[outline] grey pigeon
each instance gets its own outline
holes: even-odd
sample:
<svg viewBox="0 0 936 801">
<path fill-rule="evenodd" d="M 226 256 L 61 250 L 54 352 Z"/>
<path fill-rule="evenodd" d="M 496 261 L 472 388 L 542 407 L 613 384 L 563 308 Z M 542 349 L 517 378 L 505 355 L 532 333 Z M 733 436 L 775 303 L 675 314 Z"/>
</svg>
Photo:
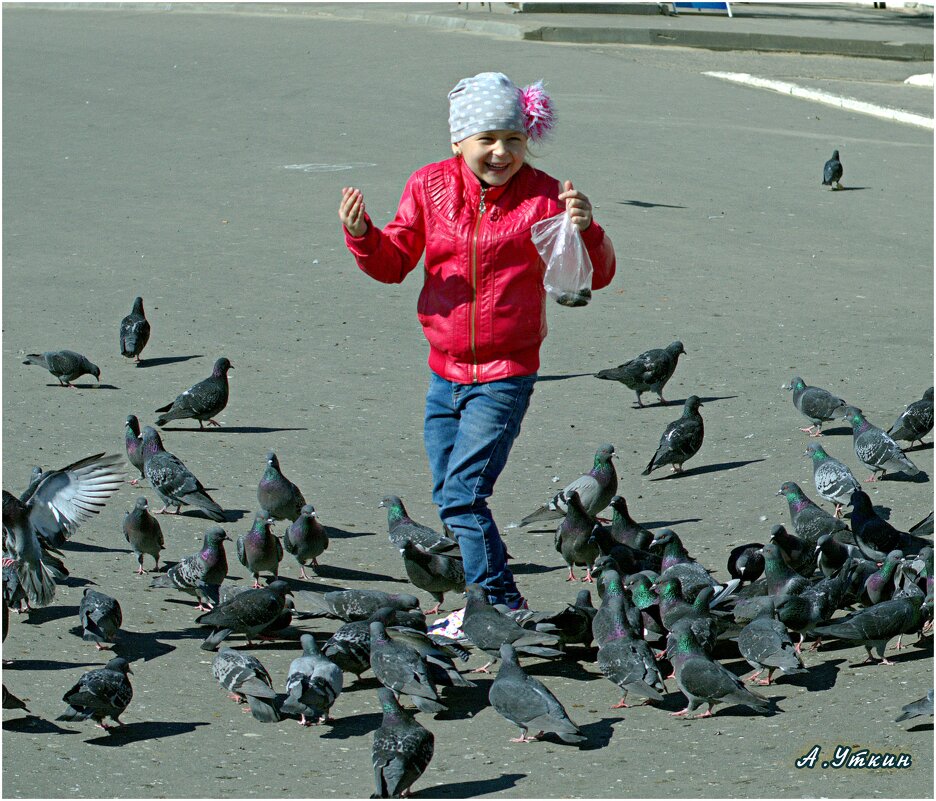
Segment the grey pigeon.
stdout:
<svg viewBox="0 0 936 801">
<path fill-rule="evenodd" d="M 109 717 L 119 725 L 125 725 L 118 719 L 132 700 L 133 690 L 127 675 L 133 675 L 129 663 L 125 658 L 117 657 L 109 661 L 104 667 L 86 672 L 72 688 L 65 693 L 63 700 L 68 706 L 65 712 L 56 720 L 71 721 L 81 721 L 92 717 L 98 727 L 107 730 L 111 729 L 103 720 Z"/>
<path fill-rule="evenodd" d="M 457 658 L 462 661 L 467 661 L 470 653 L 458 644 L 438 635 L 430 635 L 422 631 L 404 626 L 395 625 L 384 628 L 388 637 L 394 642 L 404 644 L 418 653 L 425 662 L 429 677 L 435 685 L 458 687 L 475 687 L 474 683 L 462 676 L 455 665 L 453 659 Z M 381 622 L 390 619 L 393 611 L 385 607 L 374 617 Z"/>
<path fill-rule="evenodd" d="M 4 684 L 2 687 L 2 708 L 12 710 L 21 709 L 27 712 L 30 711 L 23 700 L 19 698 L 7 689 Z"/>
<path fill-rule="evenodd" d="M 519 727 L 521 734 L 519 738 L 512 738 L 510 742 L 530 742 L 540 739 L 545 732 L 554 732 L 564 743 L 577 744 L 585 742 L 586 738 L 571 720 L 563 706 L 555 696 L 542 682 L 526 673 L 519 664 L 515 648 L 507 642 L 500 646 L 499 654 L 502 661 L 496 676 L 489 689 L 489 702 L 499 714 Z M 532 736 L 527 733 L 531 729 L 538 732 Z"/>
<path fill-rule="evenodd" d="M 136 296 L 131 312 L 120 321 L 119 338 L 121 354 L 127 358 L 133 358 L 138 365 L 141 361 L 140 354 L 148 342 L 151 331 L 151 326 L 145 316 L 142 298 Z"/>
<path fill-rule="evenodd" d="M 396 610 L 415 610 L 419 608 L 419 599 L 409 594 L 392 594 L 377 590 L 361 589 L 331 591 L 323 593 L 303 590 L 297 591 L 296 596 L 302 600 L 309 602 L 316 610 L 313 614 L 340 619 L 348 622 L 368 619 L 382 607 L 389 607 Z"/>
<path fill-rule="evenodd" d="M 165 575 L 153 577 L 150 587 L 175 588 L 194 596 L 199 599 L 198 609 L 208 611 L 215 601 L 210 598 L 211 593 L 217 596 L 217 590 L 228 573 L 228 565 L 223 542 L 230 539 L 221 527 L 213 527 L 205 533 L 201 550 L 194 554 L 186 557 L 168 569 Z"/>
<path fill-rule="evenodd" d="M 779 547 L 774 542 L 769 542 L 762 548 L 764 559 L 767 594 L 771 596 L 792 595 L 797 595 L 804 591 L 809 585 L 809 581 L 786 562 Z"/>
<path fill-rule="evenodd" d="M 211 626 L 215 629 L 200 646 L 204 650 L 212 651 L 217 649 L 218 645 L 232 633 L 241 633 L 245 635 L 249 644 L 281 615 L 286 605 L 286 595 L 292 593 L 285 581 L 277 580 L 262 588 L 245 590 L 224 603 L 220 603 L 211 610 L 197 617 L 195 622 L 205 626 Z"/>
<path fill-rule="evenodd" d="M 776 525 L 771 528 L 770 541 L 776 545 L 780 551 L 782 558 L 799 574 L 808 578 L 815 572 L 817 560 L 816 549 L 813 544 L 793 534 L 789 533 L 783 525 Z"/>
<path fill-rule="evenodd" d="M 799 633 L 800 637 L 794 648 L 795 652 L 800 653 L 806 634 L 817 634 L 817 626 L 826 622 L 833 616 L 836 610 L 843 607 L 846 603 L 860 569 L 860 564 L 850 560 L 838 573 L 831 577 L 822 579 L 808 586 L 797 594 L 779 595 L 773 598 L 778 620 L 791 630 Z M 812 647 L 815 651 L 821 642 L 821 634 Z"/>
<path fill-rule="evenodd" d="M 635 629 L 634 635 L 639 634 L 639 628 L 642 624 L 642 617 L 625 596 L 622 576 L 613 569 L 603 569 L 598 580 L 598 587 L 601 603 L 592 619 L 592 632 L 595 642 L 599 648 L 614 629 L 616 622 L 614 615 L 615 608 L 612 602 L 617 598 L 622 598 L 624 606 L 624 622 Z"/>
<path fill-rule="evenodd" d="M 877 481 L 879 472 L 882 478 L 887 472 L 902 472 L 910 477 L 919 473 L 919 469 L 905 454 L 889 434 L 870 423 L 859 409 L 849 406 L 846 410 L 845 419 L 851 424 L 853 431 L 853 444 L 856 456 L 873 473 L 867 481 Z"/>
<path fill-rule="evenodd" d="M 662 700 L 661 692 L 665 692 L 665 686 L 652 651 L 646 641 L 634 635 L 625 619 L 624 600 L 622 596 L 616 596 L 609 601 L 611 627 L 601 643 L 597 654 L 597 664 L 603 675 L 619 687 L 623 694 L 620 701 L 610 708 L 627 708 L 626 698 L 631 691 L 648 700 Z"/>
<path fill-rule="evenodd" d="M 902 714 L 897 717 L 894 721 L 899 722 L 921 716 L 933 716 L 934 712 L 934 691 L 931 687 L 925 696 L 902 707 Z"/>
<path fill-rule="evenodd" d="M 693 601 L 699 592 L 706 587 L 720 587 L 704 566 L 690 556 L 678 535 L 671 529 L 663 529 L 654 538 L 651 545 L 662 552 L 661 572 L 678 578 L 681 590 L 688 601 Z M 726 585 L 726 589 L 737 585 L 737 580 Z"/>
<path fill-rule="evenodd" d="M 219 651 L 212 661 L 211 672 L 221 686 L 229 692 L 231 699 L 240 703 L 247 702 L 250 711 L 255 719 L 262 722 L 278 722 L 281 718 L 276 706 L 276 695 L 269 672 L 256 657 L 225 647 Z"/>
<path fill-rule="evenodd" d="M 318 567 L 317 557 L 321 555 L 328 547 L 329 539 L 324 527 L 317 518 L 314 507 L 310 504 L 306 504 L 301 507 L 300 513 L 293 521 L 287 529 L 283 537 L 283 546 L 286 551 L 295 557 L 300 566 L 299 578 L 310 579 L 304 570 L 310 559 L 314 568 Z"/>
<path fill-rule="evenodd" d="M 813 468 L 813 480 L 818 494 L 825 499 L 835 504 L 835 511 L 834 516 L 839 517 L 843 505 L 848 502 L 853 492 L 860 489 L 860 484 L 846 465 L 829 455 L 820 444 L 813 442 L 807 446 L 805 455 L 810 457 Z"/>
<path fill-rule="evenodd" d="M 796 534 L 803 539 L 816 545 L 824 534 L 829 534 L 839 539 L 849 534 L 848 525 L 842 520 L 830 514 L 813 502 L 795 482 L 784 482 L 776 495 L 783 495 L 788 503 L 792 526 Z"/>
<path fill-rule="evenodd" d="M 436 601 L 436 605 L 424 613 L 427 615 L 438 613 L 444 599 L 444 592 L 463 592 L 465 588 L 465 574 L 461 556 L 448 553 L 434 553 L 424 550 L 412 540 L 404 540 L 401 550 L 405 570 L 410 581 L 417 587 L 431 594 Z"/>
<path fill-rule="evenodd" d="M 564 609 L 557 612 L 547 611 L 531 612 L 529 619 L 521 624 L 527 627 L 531 626 L 537 630 L 543 630 L 536 627 L 545 624 L 548 632 L 558 634 L 561 645 L 582 645 L 590 648 L 593 639 L 592 624 L 597 611 L 592 602 L 590 589 L 584 588 L 578 591 L 574 604 L 567 603 Z"/>
<path fill-rule="evenodd" d="M 100 368 L 81 354 L 70 350 L 44 352 L 40 354 L 27 354 L 23 364 L 41 366 L 48 370 L 59 382 L 61 386 L 75 388 L 71 382 L 83 375 L 90 374 L 100 383 Z"/>
<path fill-rule="evenodd" d="M 921 399 L 909 404 L 886 433 L 895 440 L 904 440 L 913 444 L 916 440 L 923 444 L 923 439 L 934 427 L 934 389 L 931 385 L 926 391 Z"/>
<path fill-rule="evenodd" d="M 411 786 L 424 773 L 432 758 L 434 750 L 434 736 L 401 707 L 393 691 L 382 686 L 378 691 L 383 717 L 381 725 L 374 733 L 372 755 L 375 783 L 375 792 L 370 798 L 396 798 L 409 796 Z"/>
<path fill-rule="evenodd" d="M 127 513 L 122 524 L 122 529 L 126 540 L 131 546 L 137 558 L 139 566 L 137 572 L 140 576 L 146 572 L 143 567 L 143 558 L 146 553 L 155 559 L 155 571 L 159 569 L 159 554 L 164 548 L 164 537 L 158 520 L 149 513 L 147 499 L 142 496 L 137 499 L 133 510 Z"/>
<path fill-rule="evenodd" d="M 394 546 L 401 550 L 405 541 L 411 540 L 425 550 L 436 552 L 447 552 L 458 549 L 458 544 L 456 540 L 429 527 L 414 521 L 408 514 L 401 499 L 397 496 L 391 495 L 383 498 L 378 507 L 387 509 L 389 539 Z"/>
<path fill-rule="evenodd" d="M 592 469 L 574 480 L 557 493 L 552 499 L 522 519 L 518 525 L 508 527 L 522 527 L 533 523 L 560 519 L 567 513 L 569 493 L 577 493 L 584 509 L 589 516 L 595 517 L 606 507 L 617 492 L 618 478 L 613 462 L 615 451 L 614 446 L 609 443 L 600 446 L 596 452 Z"/>
<path fill-rule="evenodd" d="M 574 490 L 567 495 L 567 508 L 565 516 L 556 531 L 554 542 L 555 548 L 562 556 L 569 568 L 568 581 L 575 581 L 574 565 L 581 565 L 585 567 L 584 582 L 593 582 L 591 570 L 599 553 L 598 547 L 592 536 L 594 521 L 586 512 L 579 498 L 578 492 Z"/>
<path fill-rule="evenodd" d="M 250 531 L 238 537 L 236 545 L 238 561 L 252 573 L 254 579 L 253 588 L 258 588 L 262 586 L 259 581 L 259 575 L 261 571 L 270 571 L 273 575 L 274 579 L 278 577 L 279 564 L 282 560 L 284 551 L 282 543 L 272 532 L 269 515 L 265 509 L 261 509 L 256 513 Z"/>
<path fill-rule="evenodd" d="M 785 626 L 776 619 L 772 600 L 764 598 L 756 615 L 739 633 L 737 639 L 738 648 L 741 654 L 756 671 L 747 678 L 750 682 L 765 685 L 771 684 L 773 673 L 779 669 L 784 676 L 805 672 L 802 659 L 796 650 Z M 767 679 L 758 679 L 764 670 L 767 670 Z"/>
<path fill-rule="evenodd" d="M 822 388 L 807 385 L 800 376 L 794 376 L 788 389 L 793 391 L 793 402 L 795 407 L 812 425 L 801 430 L 815 437 L 822 436 L 821 431 L 822 423 L 841 417 L 847 402 Z"/>
<path fill-rule="evenodd" d="M 651 349 L 622 364 L 615 368 L 600 371 L 594 375 L 600 379 L 619 381 L 637 393 L 636 407 L 642 407 L 641 396 L 643 392 L 652 391 L 658 395 L 661 404 L 667 404 L 662 394 L 663 388 L 672 376 L 676 368 L 679 356 L 685 353 L 683 342 L 674 341 L 664 349 Z"/>
<path fill-rule="evenodd" d="M 672 465 L 673 472 L 681 472 L 683 463 L 694 456 L 702 446 L 704 435 L 704 422 L 698 410 L 702 405 L 698 396 L 692 395 L 686 399 L 682 416 L 667 425 L 660 439 L 658 448 L 641 475 L 648 475 L 654 470 L 667 464 Z"/>
<path fill-rule="evenodd" d="M 200 429 L 204 427 L 203 422 L 207 421 L 209 425 L 221 426 L 214 418 L 225 408 L 228 402 L 229 392 L 227 372 L 234 367 L 226 357 L 221 357 L 214 363 L 212 374 L 207 378 L 197 383 L 181 394 L 171 403 L 154 410 L 162 414 L 156 421 L 156 425 L 161 427 L 171 420 L 186 419 L 198 419 Z"/>
<path fill-rule="evenodd" d="M 79 618 L 82 629 L 82 639 L 94 642 L 97 649 L 102 651 L 107 647 L 101 643 L 115 644 L 122 621 L 122 613 L 121 608 L 117 600 L 103 593 L 98 592 L 90 588 L 85 588 L 79 607 Z"/>
<path fill-rule="evenodd" d="M 282 474 L 277 456 L 273 451 L 269 451 L 266 456 L 266 467 L 258 486 L 257 496 L 260 507 L 267 510 L 270 517 L 276 520 L 284 520 L 294 521 L 298 518 L 302 509 L 306 504 L 305 498 L 297 486 Z"/>
<path fill-rule="evenodd" d="M 382 622 L 375 620 L 370 623 L 370 633 L 371 647 L 370 664 L 374 674 L 382 684 L 395 692 L 408 694 L 419 709 L 429 714 L 447 710 L 440 700 L 425 660 L 417 651 L 404 643 L 392 640 L 388 635 Z"/>
<path fill-rule="evenodd" d="M 140 478 L 145 478 L 143 467 L 144 463 L 143 452 L 143 446 L 138 418 L 131 414 L 126 417 L 124 437 L 127 458 L 131 465 L 138 470 L 140 474 Z M 129 483 L 135 487 L 139 482 L 139 478 L 133 478 Z"/>
<path fill-rule="evenodd" d="M 330 722 L 329 711 L 342 691 L 343 679 L 341 668 L 322 655 L 313 635 L 306 633 L 299 638 L 303 648 L 303 655 L 291 661 L 287 675 L 286 686 L 287 697 L 282 706 L 282 712 L 300 715 L 300 724 L 304 726 L 322 722 Z"/>
<path fill-rule="evenodd" d="M 865 582 L 865 591 L 871 604 L 877 604 L 883 601 L 891 599 L 896 589 L 895 583 L 899 574 L 898 568 L 903 564 L 904 558 L 903 551 L 895 550 L 888 553 L 881 567 L 867 578 Z"/>
<path fill-rule="evenodd" d="M 833 190 L 838 189 L 842 189 L 841 179 L 843 175 L 843 167 L 840 159 L 839 150 L 834 150 L 831 158 L 825 162 L 823 170 L 823 176 L 822 185 L 830 186 Z M 837 186 L 832 187 L 833 181 Z"/>
<path fill-rule="evenodd" d="M 616 494 L 609 503 L 613 510 L 612 515 L 610 532 L 614 540 L 620 544 L 626 545 L 632 548 L 642 550 L 648 550 L 654 536 L 650 530 L 635 521 L 630 514 L 625 498 Z"/>
<path fill-rule="evenodd" d="M 177 456 L 164 449 L 160 436 L 151 426 L 143 428 L 144 474 L 165 505 L 156 514 L 168 513 L 169 504 L 176 507 L 174 514 L 179 514 L 182 505 L 192 505 L 201 509 L 210 519 L 220 522 L 225 520 L 224 510 L 210 497 L 201 483 Z"/>
</svg>

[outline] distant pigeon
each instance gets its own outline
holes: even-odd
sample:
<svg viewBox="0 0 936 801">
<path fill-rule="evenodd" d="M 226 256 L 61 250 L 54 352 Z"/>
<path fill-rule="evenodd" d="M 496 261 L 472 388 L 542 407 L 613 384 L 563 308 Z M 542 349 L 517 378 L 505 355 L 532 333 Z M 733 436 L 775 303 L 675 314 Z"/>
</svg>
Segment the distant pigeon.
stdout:
<svg viewBox="0 0 936 801">
<path fill-rule="evenodd" d="M 126 425 L 124 435 L 127 458 L 131 465 L 139 471 L 141 478 L 145 478 L 143 467 L 144 462 L 143 453 L 143 445 L 140 433 L 140 427 L 138 419 L 135 415 L 128 415 L 126 419 Z M 139 482 L 139 478 L 133 478 L 129 483 L 135 487 Z"/>
<path fill-rule="evenodd" d="M 822 185 L 830 186 L 833 189 L 842 189 L 841 179 L 843 175 L 843 167 L 840 158 L 838 149 L 834 150 L 831 158 L 825 162 L 823 170 L 823 176 Z M 832 187 L 833 181 L 837 186 Z"/>
<path fill-rule="evenodd" d="M 109 717 L 119 725 L 124 725 L 118 718 L 125 711 L 133 696 L 133 690 L 128 677 L 132 672 L 128 661 L 120 656 L 111 660 L 102 668 L 86 672 L 72 688 L 65 693 L 62 700 L 69 705 L 66 710 L 57 720 L 70 721 L 81 721 L 90 717 L 95 720 L 98 727 L 107 730 L 111 729 L 103 720 Z"/>
<path fill-rule="evenodd" d="M 211 376 L 199 382 L 178 396 L 173 402 L 155 410 L 163 415 L 156 419 L 156 425 L 161 427 L 171 420 L 186 419 L 198 419 L 200 429 L 204 427 L 202 422 L 207 421 L 209 425 L 220 426 L 213 418 L 223 410 L 228 402 L 229 390 L 227 372 L 234 367 L 227 358 L 221 357 L 214 364 Z"/>
<path fill-rule="evenodd" d="M 178 457 L 164 449 L 160 436 L 153 427 L 147 426 L 143 430 L 144 466 L 145 476 L 164 504 L 164 508 L 155 514 L 168 513 L 169 504 L 176 507 L 174 514 L 179 514 L 182 505 L 192 505 L 201 509 L 207 517 L 218 522 L 224 522 L 226 518 L 223 509 L 212 500 L 201 483 Z"/>
<path fill-rule="evenodd" d="M 398 694 L 407 693 L 419 709 L 428 713 L 444 712 L 447 708 L 442 704 L 424 657 L 408 645 L 390 638 L 383 623 L 376 619 L 370 623 L 370 633 L 371 647 L 370 664 L 374 674 L 382 684 Z"/>
<path fill-rule="evenodd" d="M 303 655 L 292 660 L 287 674 L 286 685 L 287 697 L 282 706 L 282 712 L 300 715 L 300 724 L 304 726 L 330 720 L 328 713 L 342 690 L 343 681 L 341 668 L 322 655 L 312 634 L 306 633 L 299 638 L 303 648 Z"/>
<path fill-rule="evenodd" d="M 216 650 L 219 644 L 232 633 L 241 633 L 245 635 L 249 644 L 281 615 L 286 605 L 286 594 L 292 594 L 288 586 L 283 580 L 277 580 L 262 588 L 246 590 L 198 617 L 195 622 L 204 626 L 212 626 L 215 631 L 199 646 L 204 650 Z"/>
<path fill-rule="evenodd" d="M 929 387 L 921 399 L 909 404 L 886 433 L 895 440 L 904 440 L 913 444 L 916 440 L 923 444 L 923 439 L 934 427 L 934 387 Z"/>
<path fill-rule="evenodd" d="M 786 627 L 776 619 L 772 600 L 765 599 L 755 617 L 742 629 L 737 638 L 738 647 L 741 654 L 756 671 L 747 678 L 750 682 L 770 686 L 775 670 L 780 670 L 785 676 L 805 672 L 802 659 L 795 649 Z M 767 669 L 767 679 L 758 678 Z"/>
<path fill-rule="evenodd" d="M 591 570 L 599 553 L 598 546 L 592 538 L 592 530 L 595 522 L 586 512 L 581 502 L 577 491 L 573 490 L 567 494 L 567 508 L 565 516 L 556 531 L 554 542 L 555 548 L 563 557 L 570 570 L 566 581 L 575 581 L 574 565 L 581 565 L 585 567 L 584 582 L 593 582 Z"/>
<path fill-rule="evenodd" d="M 887 472 L 902 472 L 910 477 L 919 473 L 919 469 L 904 453 L 891 436 L 881 429 L 871 424 L 864 416 L 860 409 L 850 406 L 846 410 L 845 419 L 851 424 L 853 431 L 853 444 L 856 456 L 873 473 L 867 481 L 877 481 L 879 472 L 882 478 Z"/>
<path fill-rule="evenodd" d="M 419 599 L 409 594 L 392 594 L 377 590 L 363 589 L 334 590 L 324 593 L 302 590 L 297 591 L 296 597 L 311 604 L 314 609 L 314 614 L 341 619 L 346 622 L 369 619 L 381 607 L 388 607 L 399 610 L 415 610 L 419 608 Z"/>
<path fill-rule="evenodd" d="M 703 405 L 697 396 L 692 395 L 687 398 L 681 418 L 668 424 L 661 436 L 657 450 L 641 475 L 649 475 L 653 470 L 671 463 L 673 472 L 681 472 L 683 463 L 694 456 L 702 446 L 704 435 L 704 422 L 698 410 Z"/>
<path fill-rule="evenodd" d="M 276 695 L 269 672 L 256 657 L 225 647 L 219 651 L 212 661 L 211 673 L 230 694 L 230 698 L 240 703 L 246 701 L 254 718 L 262 722 L 275 722 L 281 719 L 276 707 Z"/>
<path fill-rule="evenodd" d="M 372 758 L 376 788 L 372 798 L 389 798 L 408 797 L 412 785 L 424 773 L 432 758 L 434 750 L 434 736 L 401 707 L 392 690 L 382 687 L 377 691 L 383 714 L 381 726 L 374 732 Z"/>
<path fill-rule="evenodd" d="M 277 456 L 273 451 L 269 451 L 266 456 L 266 467 L 258 486 L 257 496 L 260 507 L 266 509 L 272 519 L 294 521 L 298 518 L 303 506 L 307 504 L 302 493 L 297 486 L 282 474 Z"/>
<path fill-rule="evenodd" d="M 646 703 L 651 700 L 661 701 L 666 688 L 651 649 L 645 640 L 634 635 L 625 619 L 623 596 L 617 596 L 609 600 L 611 627 L 601 643 L 597 654 L 597 664 L 603 675 L 618 686 L 623 694 L 620 701 L 610 708 L 627 708 L 626 698 L 631 691 L 643 697 Z"/>
<path fill-rule="evenodd" d="M 159 555 L 165 546 L 163 534 L 158 520 L 148 512 L 148 501 L 142 496 L 137 499 L 133 510 L 127 513 L 123 521 L 122 528 L 125 539 L 131 546 L 137 558 L 139 566 L 137 572 L 140 576 L 146 572 L 143 567 L 143 558 L 146 553 L 155 559 L 155 570 L 159 570 Z"/>
<path fill-rule="evenodd" d="M 921 716 L 933 716 L 934 712 L 934 691 L 931 687 L 925 696 L 914 702 L 908 704 L 902 707 L 902 714 L 898 716 L 895 720 L 899 722 Z"/>
<path fill-rule="evenodd" d="M 618 479 L 613 462 L 615 451 L 613 444 L 605 444 L 600 446 L 596 452 L 592 469 L 567 485 L 550 500 L 522 519 L 516 527 L 522 527 L 533 523 L 559 519 L 566 515 L 568 494 L 574 491 L 578 493 L 582 506 L 588 515 L 595 517 L 607 506 L 617 491 Z"/>
<path fill-rule="evenodd" d="M 788 503 L 792 526 L 798 536 L 817 545 L 820 538 L 826 534 L 832 535 L 838 538 L 848 533 L 848 525 L 842 520 L 830 514 L 813 502 L 795 482 L 784 482 L 777 494 L 784 496 Z"/>
<path fill-rule="evenodd" d="M 299 514 L 286 530 L 282 542 L 285 551 L 294 556 L 300 565 L 299 577 L 303 579 L 310 579 L 305 571 L 305 567 L 311 559 L 314 570 L 318 568 L 317 558 L 328 548 L 329 539 L 324 527 L 317 518 L 314 507 L 310 504 L 305 504 L 301 509 Z"/>
<path fill-rule="evenodd" d="M 662 394 L 663 388 L 672 376 L 676 368 L 679 355 L 686 353 L 681 341 L 675 341 L 664 349 L 651 349 L 622 364 L 615 368 L 600 371 L 594 375 L 600 379 L 619 381 L 637 393 L 636 407 L 642 407 L 641 396 L 643 392 L 652 391 L 658 395 L 661 404 L 667 404 Z"/>
<path fill-rule="evenodd" d="M 23 364 L 41 366 L 48 370 L 59 382 L 63 386 L 73 388 L 71 382 L 83 375 L 90 374 L 100 383 L 100 368 L 82 355 L 70 350 L 44 352 L 40 354 L 27 354 Z"/>
<path fill-rule="evenodd" d="M 829 455 L 819 443 L 810 443 L 804 455 L 810 456 L 813 467 L 813 479 L 818 494 L 825 499 L 835 504 L 835 516 L 840 517 L 841 508 L 850 498 L 853 492 L 860 489 L 860 484 L 846 465 Z"/>
<path fill-rule="evenodd" d="M 431 594 L 437 605 L 425 611 L 425 615 L 436 614 L 441 606 L 446 592 L 463 592 L 465 588 L 465 570 L 460 555 L 448 553 L 434 553 L 424 550 L 412 540 L 405 540 L 401 549 L 404 566 L 407 576 L 413 585 Z"/>
<path fill-rule="evenodd" d="M 408 514 L 400 498 L 396 496 L 391 495 L 383 498 L 378 507 L 387 509 L 389 537 L 391 543 L 399 549 L 402 549 L 404 541 L 411 540 L 425 550 L 436 552 L 446 552 L 458 549 L 458 543 L 453 538 L 440 533 L 429 527 L 414 521 Z"/>
<path fill-rule="evenodd" d="M 259 575 L 261 571 L 270 571 L 273 575 L 274 579 L 278 577 L 279 564 L 283 558 L 284 548 L 278 537 L 272 533 L 269 516 L 264 508 L 256 513 L 250 531 L 238 537 L 236 545 L 238 561 L 252 573 L 254 579 L 253 588 L 260 588 Z"/>
<path fill-rule="evenodd" d="M 215 601 L 207 596 L 213 593 L 217 598 L 217 590 L 228 573 L 228 565 L 223 542 L 230 539 L 221 527 L 213 527 L 205 533 L 201 550 L 194 554 L 186 557 L 168 569 L 165 575 L 154 577 L 151 582 L 150 587 L 175 588 L 194 596 L 199 599 L 198 610 L 208 611 Z"/>
<path fill-rule="evenodd" d="M 133 358 L 138 365 L 141 361 L 140 354 L 149 340 L 151 329 L 150 324 L 145 317 L 142 298 L 136 296 L 131 312 L 121 320 L 119 337 L 121 354 L 127 358 Z"/>
<path fill-rule="evenodd" d="M 82 629 L 82 640 L 94 642 L 97 650 L 104 650 L 107 646 L 101 643 L 115 644 L 122 621 L 122 612 L 119 603 L 112 597 L 89 588 L 85 588 L 79 607 L 79 618 Z"/>
<path fill-rule="evenodd" d="M 793 391 L 793 402 L 796 409 L 808 420 L 813 424 L 809 427 L 800 429 L 814 437 L 822 436 L 821 427 L 823 422 L 828 422 L 842 416 L 847 402 L 820 387 L 809 386 L 798 376 L 794 376 L 788 389 Z"/>
</svg>

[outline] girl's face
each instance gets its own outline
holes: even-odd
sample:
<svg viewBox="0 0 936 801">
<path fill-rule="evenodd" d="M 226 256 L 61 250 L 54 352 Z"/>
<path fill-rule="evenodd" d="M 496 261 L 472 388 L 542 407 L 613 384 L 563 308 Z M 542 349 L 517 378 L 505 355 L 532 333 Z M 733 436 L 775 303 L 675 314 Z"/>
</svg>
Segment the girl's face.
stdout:
<svg viewBox="0 0 936 801">
<path fill-rule="evenodd" d="M 478 133 L 452 145 L 453 152 L 461 155 L 467 165 L 482 183 L 491 186 L 504 186 L 523 165 L 527 150 L 528 137 L 522 132 L 506 130 L 496 130 Z"/>
</svg>

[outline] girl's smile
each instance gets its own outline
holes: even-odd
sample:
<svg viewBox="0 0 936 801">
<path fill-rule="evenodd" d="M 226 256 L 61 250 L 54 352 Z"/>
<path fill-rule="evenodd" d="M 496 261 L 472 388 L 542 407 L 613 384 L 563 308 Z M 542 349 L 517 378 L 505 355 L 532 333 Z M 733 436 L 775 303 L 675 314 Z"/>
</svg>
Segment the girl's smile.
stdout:
<svg viewBox="0 0 936 801">
<path fill-rule="evenodd" d="M 465 163 L 482 182 L 492 186 L 501 186 L 506 184 L 523 165 L 527 150 L 527 136 L 521 132 L 506 130 L 497 130 L 478 133 L 452 145 L 453 151 L 464 159 Z"/>
</svg>

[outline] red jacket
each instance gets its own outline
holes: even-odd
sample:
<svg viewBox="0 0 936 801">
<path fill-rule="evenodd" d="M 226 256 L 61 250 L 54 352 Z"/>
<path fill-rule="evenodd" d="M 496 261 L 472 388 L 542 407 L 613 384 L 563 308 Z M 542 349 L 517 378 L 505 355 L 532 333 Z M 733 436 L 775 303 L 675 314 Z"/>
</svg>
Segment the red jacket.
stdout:
<svg viewBox="0 0 936 801">
<path fill-rule="evenodd" d="M 435 373 L 455 383 L 479 383 L 532 374 L 539 368 L 539 348 L 547 333 L 543 276 L 546 268 L 530 239 L 530 226 L 565 209 L 557 198 L 561 190 L 556 179 L 525 164 L 505 186 L 485 188 L 481 212 L 481 183 L 459 157 L 421 167 L 407 182 L 395 218 L 381 231 L 368 219 L 368 231 L 361 237 L 353 237 L 345 230 L 346 243 L 361 270 L 383 283 L 400 283 L 417 264 L 425 249 L 424 284 L 418 300 L 418 316 L 430 345 L 429 366 Z M 601 289 L 610 283 L 616 270 L 613 246 L 601 227 L 594 221 L 582 234 L 593 265 L 592 289 Z"/>
</svg>

